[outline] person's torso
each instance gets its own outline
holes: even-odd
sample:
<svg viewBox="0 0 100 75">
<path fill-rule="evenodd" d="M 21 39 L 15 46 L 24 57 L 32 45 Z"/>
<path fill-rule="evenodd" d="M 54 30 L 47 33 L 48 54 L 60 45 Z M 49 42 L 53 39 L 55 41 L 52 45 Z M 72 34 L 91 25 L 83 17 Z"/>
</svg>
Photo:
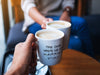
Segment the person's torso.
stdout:
<svg viewBox="0 0 100 75">
<path fill-rule="evenodd" d="M 62 6 L 61 5 L 63 0 L 35 0 L 35 3 L 38 9 L 43 15 L 48 16 L 60 16 L 62 12 Z"/>
<path fill-rule="evenodd" d="M 41 13 L 45 16 L 60 16 L 61 15 L 63 11 L 62 7 L 61 3 L 62 5 L 63 0 L 35 0 L 36 7 L 36 9 L 37 7 L 40 12 Z M 33 23 L 35 23 L 35 22 L 30 16 L 25 13 L 24 14 L 25 22 L 24 23 L 22 31 L 26 31 L 27 27 Z"/>
</svg>

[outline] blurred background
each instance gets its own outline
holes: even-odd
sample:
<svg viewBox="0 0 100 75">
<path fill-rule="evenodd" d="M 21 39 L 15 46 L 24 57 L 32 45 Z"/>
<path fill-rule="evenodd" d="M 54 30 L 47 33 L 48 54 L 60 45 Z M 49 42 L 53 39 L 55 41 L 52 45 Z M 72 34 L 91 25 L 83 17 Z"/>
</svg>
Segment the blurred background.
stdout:
<svg viewBox="0 0 100 75">
<path fill-rule="evenodd" d="M 92 42 L 94 50 L 94 53 L 97 61 L 100 61 L 100 0 L 76 0 L 75 5 L 75 7 L 73 11 L 73 15 L 81 16 L 82 17 L 86 19 L 88 23 L 88 26 Z M 23 22 L 23 13 L 20 7 L 20 0 L 16 0 L 19 2 L 17 3 L 13 3 L 13 2 L 14 1 L 17 2 L 14 0 L 13 1 L 12 0 L 12 4 L 10 0 L 2 0 L 2 1 L 0 0 L 0 69 L 1 69 L 3 57 L 4 53 L 8 50 L 6 49 L 10 49 L 6 46 L 10 46 L 7 43 L 7 41 L 9 34 L 10 29 L 17 24 L 21 22 Z"/>
</svg>

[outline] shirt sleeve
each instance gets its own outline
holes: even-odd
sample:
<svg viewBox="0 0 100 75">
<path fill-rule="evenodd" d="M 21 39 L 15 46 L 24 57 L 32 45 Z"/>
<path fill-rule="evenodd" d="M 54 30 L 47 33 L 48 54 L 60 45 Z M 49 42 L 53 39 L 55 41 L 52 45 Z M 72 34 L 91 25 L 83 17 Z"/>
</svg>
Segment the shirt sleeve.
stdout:
<svg viewBox="0 0 100 75">
<path fill-rule="evenodd" d="M 35 7 L 36 7 L 35 0 L 21 0 L 21 7 L 24 12 L 24 13 L 28 14 L 30 9 L 30 8 Z"/>
<path fill-rule="evenodd" d="M 74 8 L 74 4 L 75 0 L 63 0 L 62 5 L 63 11 L 65 8 L 66 7 L 71 7 L 73 9 Z"/>
</svg>

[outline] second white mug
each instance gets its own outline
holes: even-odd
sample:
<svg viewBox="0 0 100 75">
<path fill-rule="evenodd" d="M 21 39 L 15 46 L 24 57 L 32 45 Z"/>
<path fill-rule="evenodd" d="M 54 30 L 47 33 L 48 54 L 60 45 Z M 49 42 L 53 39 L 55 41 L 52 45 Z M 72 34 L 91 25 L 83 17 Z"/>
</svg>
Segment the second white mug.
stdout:
<svg viewBox="0 0 100 75">
<path fill-rule="evenodd" d="M 69 41 L 71 28 L 71 23 L 66 21 L 58 20 L 56 21 L 48 22 L 46 25 L 46 29 L 55 29 L 60 30 L 65 33 L 63 34 L 65 35 L 64 37 L 64 41 L 63 44 L 64 42 L 63 50 L 68 48 Z"/>
</svg>

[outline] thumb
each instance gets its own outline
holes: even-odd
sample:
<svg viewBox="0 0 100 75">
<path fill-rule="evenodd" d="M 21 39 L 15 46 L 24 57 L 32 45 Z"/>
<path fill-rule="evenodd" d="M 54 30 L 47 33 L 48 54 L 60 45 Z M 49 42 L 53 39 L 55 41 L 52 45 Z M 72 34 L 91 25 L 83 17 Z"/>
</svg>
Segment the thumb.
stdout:
<svg viewBox="0 0 100 75">
<path fill-rule="evenodd" d="M 34 35 L 31 33 L 30 34 L 29 33 L 25 42 L 27 45 L 32 45 L 32 43 L 35 39 Z"/>
</svg>

